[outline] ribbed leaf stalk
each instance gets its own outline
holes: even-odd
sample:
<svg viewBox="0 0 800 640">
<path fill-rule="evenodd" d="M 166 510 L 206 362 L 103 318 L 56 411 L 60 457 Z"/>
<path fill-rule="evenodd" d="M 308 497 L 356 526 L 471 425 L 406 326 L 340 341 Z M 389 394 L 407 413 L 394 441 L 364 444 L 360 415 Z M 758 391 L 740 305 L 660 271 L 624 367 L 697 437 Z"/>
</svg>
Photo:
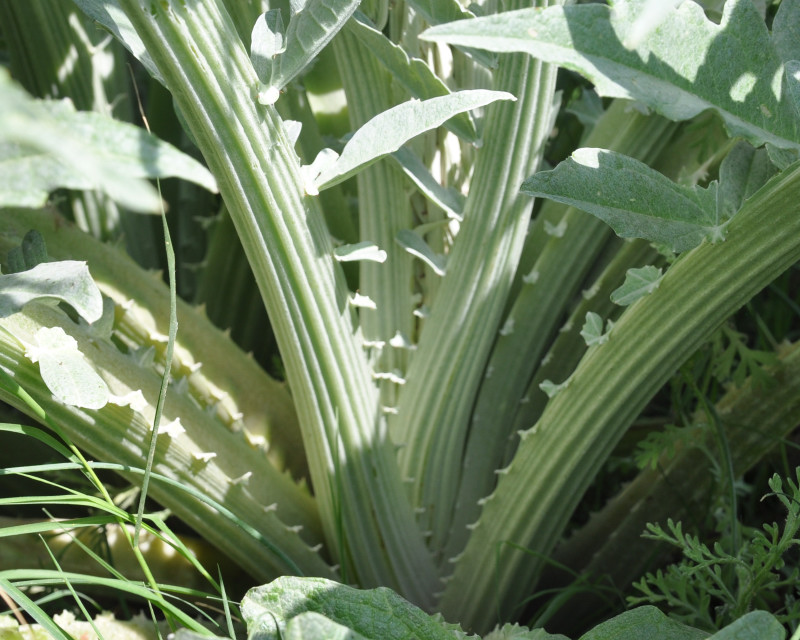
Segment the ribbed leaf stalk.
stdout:
<svg viewBox="0 0 800 640">
<path fill-rule="evenodd" d="M 496 481 L 495 470 L 502 466 L 503 454 L 511 437 L 514 417 L 528 385 L 557 329 L 569 302 L 606 243 L 611 230 L 599 220 L 575 209 L 564 207 L 564 213 L 557 226 L 564 225 L 558 232 L 551 232 L 541 252 L 511 309 L 493 349 L 474 409 L 463 464 L 463 472 L 448 549 L 449 555 L 454 556 L 462 550 L 469 533 L 467 526 L 476 520 L 481 510 L 477 501 L 490 493 Z M 627 113 L 629 105 L 618 100 L 603 116 L 586 141 L 586 146 L 609 148 L 638 157 L 645 162 L 653 160 L 667 136 L 677 126 L 661 117 Z M 535 231 L 548 236 L 548 229 L 539 227 Z"/>
<path fill-rule="evenodd" d="M 229 16 L 218 1 L 190 2 L 179 0 L 155 3 L 132 0 L 121 0 L 120 4 L 152 56 L 218 182 L 263 297 L 283 357 L 301 425 L 311 473 L 327 540 L 350 580 L 355 579 L 365 586 L 388 585 L 422 605 L 429 605 L 437 582 L 403 491 L 391 444 L 378 436 L 377 395 L 366 360 L 356 339 L 342 273 L 332 259 L 332 245 L 317 201 L 304 193 L 299 161 L 275 110 L 256 103 L 258 80 Z"/>
<path fill-rule="evenodd" d="M 551 125 L 556 69 L 524 56 L 503 56 L 496 71 L 495 89 L 515 91 L 516 103 L 498 103 L 487 108 L 484 131 L 461 228 L 448 262 L 448 269 L 420 339 L 418 350 L 409 368 L 408 381 L 401 394 L 397 423 L 391 431 L 405 437 L 405 447 L 400 450 L 402 472 L 413 481 L 413 504 L 421 510 L 420 525 L 431 533 L 430 546 L 440 550 L 449 532 L 466 436 L 473 403 L 498 326 L 522 247 L 532 204 L 518 193 L 521 182 L 535 170 Z M 541 7 L 555 2 L 537 2 Z"/>
<path fill-rule="evenodd" d="M 795 164 L 748 200 L 731 224 L 727 240 L 716 245 L 706 243 L 685 255 L 669 269 L 658 289 L 629 308 L 613 328 L 607 342 L 588 351 L 565 388 L 551 400 L 537 424 L 522 434 L 522 441 L 510 466 L 505 469 L 492 496 L 486 500 L 483 511 L 443 596 L 442 607 L 444 615 L 480 632 L 492 624 L 498 602 L 503 616 L 526 596 L 584 491 L 629 425 L 680 364 L 734 311 L 800 258 L 800 219 L 797 204 L 800 193 L 800 165 Z M 525 547 L 534 553 L 526 554 L 513 545 Z"/>
<path fill-rule="evenodd" d="M 389 345 L 390 341 L 398 332 L 407 339 L 412 339 L 414 324 L 411 290 L 412 280 L 412 258 L 395 241 L 396 232 L 413 227 L 413 216 L 402 173 L 386 159 L 357 174 L 360 238 L 375 243 L 388 254 L 385 263 L 364 262 L 360 265 L 359 292 L 375 301 L 376 309 L 361 309 L 361 329 L 366 340 L 383 343 L 374 367 L 381 373 L 395 373 L 401 377 L 405 375 L 408 351 Z M 332 43 L 346 94 L 351 125 L 354 130 L 376 115 L 393 107 L 391 78 L 371 53 L 362 46 L 356 37 L 344 29 Z M 393 408 L 397 401 L 398 383 L 390 378 L 381 381 L 381 404 Z"/>
<path fill-rule="evenodd" d="M 602 576 L 621 589 L 627 589 L 667 553 L 670 549 L 642 536 L 648 522 L 665 524 L 668 518 L 686 523 L 696 521 L 697 514 L 706 513 L 719 481 L 709 464 L 709 451 L 714 452 L 718 446 L 717 428 L 723 428 L 727 434 L 734 477 L 741 477 L 795 430 L 800 409 L 800 343 L 782 344 L 778 351 L 779 363 L 762 374 L 772 378 L 768 384 L 752 376 L 740 387 L 731 388 L 713 407 L 719 425 L 709 424 L 707 414 L 701 410 L 696 413 L 692 425 L 704 425 L 695 431 L 696 438 L 691 441 L 679 441 L 674 451 L 664 453 L 659 460 L 658 468 L 646 468 L 558 549 L 557 561 L 584 575 Z M 574 620 L 599 609 L 598 598 L 585 596 L 556 615 L 563 624 L 568 616 Z M 553 576 L 547 587 L 558 579 Z M 767 487 L 756 487 L 756 492 Z"/>
</svg>

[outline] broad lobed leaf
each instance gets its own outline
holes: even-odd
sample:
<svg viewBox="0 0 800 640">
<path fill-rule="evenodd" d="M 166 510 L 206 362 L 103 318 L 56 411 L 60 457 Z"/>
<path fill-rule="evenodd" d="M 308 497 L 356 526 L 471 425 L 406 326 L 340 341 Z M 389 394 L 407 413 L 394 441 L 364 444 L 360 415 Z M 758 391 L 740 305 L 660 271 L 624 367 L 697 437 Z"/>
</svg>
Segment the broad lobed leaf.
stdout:
<svg viewBox="0 0 800 640">
<path fill-rule="evenodd" d="M 92 279 L 85 262 L 66 260 L 60 262 L 42 263 L 29 270 L 18 273 L 0 276 L 0 318 L 6 317 L 21 310 L 23 306 L 34 300 L 48 298 L 68 303 L 89 323 L 96 321 L 101 317 L 103 310 L 102 296 L 97 286 Z"/>
<path fill-rule="evenodd" d="M 620 0 L 611 7 L 598 4 L 520 10 L 442 25 L 425 31 L 423 39 L 502 52 L 526 52 L 538 58 L 578 72 L 594 82 L 600 95 L 638 100 L 659 113 L 674 120 L 686 120 L 709 108 L 721 114 L 732 136 L 742 136 L 756 146 L 768 143 L 784 149 L 800 150 L 800 88 L 797 65 L 788 61 L 799 59 L 796 34 L 800 21 L 800 0 L 784 0 L 775 18 L 772 38 L 751 0 L 730 0 L 726 5 L 720 26 L 707 19 L 701 6 L 689 0 L 667 15 L 654 30 L 634 48 L 626 47 L 646 0 Z"/>
<path fill-rule="evenodd" d="M 583 148 L 575 151 L 570 158 L 560 164 L 554 170 L 537 173 L 523 183 L 521 190 L 529 195 L 549 198 L 581 209 L 605 221 L 622 237 L 635 237 L 670 246 L 674 251 L 683 251 L 695 247 L 706 237 L 716 240 L 724 238 L 725 222 L 717 216 L 716 202 L 717 190 L 715 182 L 706 189 L 678 185 L 643 163 L 623 155 L 601 149 Z"/>
<path fill-rule="evenodd" d="M 401 640 L 414 637 L 420 640 L 452 640 L 467 636 L 455 625 L 448 625 L 427 614 L 391 590 L 384 587 L 368 590 L 360 590 L 321 578 L 281 577 L 269 584 L 251 589 L 241 602 L 241 611 L 248 628 L 248 640 L 275 640 L 284 637 L 292 621 L 309 612 L 317 613 L 337 625 L 341 625 L 371 640 Z M 342 632 L 339 628 L 324 624 L 317 620 L 320 629 Z M 308 640 L 326 637 L 311 635 Z M 335 635 L 334 637 L 360 637 Z"/>
</svg>

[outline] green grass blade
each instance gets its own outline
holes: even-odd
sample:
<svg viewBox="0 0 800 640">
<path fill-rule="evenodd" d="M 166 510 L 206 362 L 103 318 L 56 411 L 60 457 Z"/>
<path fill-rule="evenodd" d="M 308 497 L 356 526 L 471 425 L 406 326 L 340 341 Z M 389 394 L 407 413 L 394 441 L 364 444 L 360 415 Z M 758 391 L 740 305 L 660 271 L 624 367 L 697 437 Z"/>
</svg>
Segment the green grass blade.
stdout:
<svg viewBox="0 0 800 640">
<path fill-rule="evenodd" d="M 53 622 L 52 618 L 21 590 L 14 585 L 11 580 L 3 576 L 4 571 L 0 575 L 0 587 L 24 610 L 39 624 L 43 627 L 54 640 L 73 640 L 70 636 L 63 631 L 58 625 Z"/>
</svg>

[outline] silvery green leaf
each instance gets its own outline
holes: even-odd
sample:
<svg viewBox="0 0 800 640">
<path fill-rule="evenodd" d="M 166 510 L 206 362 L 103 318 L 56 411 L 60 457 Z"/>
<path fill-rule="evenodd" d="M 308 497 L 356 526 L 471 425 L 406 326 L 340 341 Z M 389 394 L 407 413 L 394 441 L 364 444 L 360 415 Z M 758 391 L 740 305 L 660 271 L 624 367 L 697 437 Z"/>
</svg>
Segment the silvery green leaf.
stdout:
<svg viewBox="0 0 800 640">
<path fill-rule="evenodd" d="M 615 304 L 622 306 L 628 306 L 640 298 L 652 292 L 659 286 L 662 276 L 662 270 L 651 265 L 640 268 L 632 268 L 627 271 L 625 281 L 621 286 L 611 293 L 610 299 Z"/>
<path fill-rule="evenodd" d="M 408 0 L 408 4 L 431 25 L 438 25 L 456 21 L 460 21 L 470 18 L 474 18 L 476 14 L 462 7 L 458 0 Z M 464 49 L 464 52 L 471 56 L 474 60 L 489 68 L 497 67 L 496 57 L 480 50 Z M 470 7 L 477 11 L 480 9 L 471 3 Z"/>
<path fill-rule="evenodd" d="M 319 194 L 319 189 L 316 183 L 319 176 L 336 162 L 339 157 L 338 153 L 332 149 L 328 148 L 322 148 L 310 165 L 305 165 L 301 166 L 301 172 L 303 179 L 305 192 L 309 195 L 314 196 Z"/>
<path fill-rule="evenodd" d="M 89 323 L 99 320 L 103 312 L 103 304 L 102 295 L 90 275 L 86 263 L 75 261 L 41 263 L 33 268 L 19 273 L 0 275 L 0 318 L 6 317 L 20 311 L 26 303 L 43 298 L 50 298 L 68 303 L 81 316 Z"/>
<path fill-rule="evenodd" d="M 287 625 L 283 636 L 283 640 L 368 640 L 362 635 L 342 624 L 336 622 L 316 612 L 308 611 L 292 618 Z"/>
<path fill-rule="evenodd" d="M 565 111 L 575 116 L 586 130 L 591 130 L 603 114 L 604 110 L 601 99 L 595 91 L 588 89 L 583 89 L 578 100 L 573 100 L 565 107 Z"/>
<path fill-rule="evenodd" d="M 780 37 L 772 38 L 751 0 L 728 0 L 719 26 L 707 18 L 698 3 L 686 1 L 662 20 L 656 29 L 633 50 L 624 46 L 649 0 L 619 0 L 611 6 L 596 3 L 521 10 L 440 25 L 421 34 L 422 39 L 503 52 L 526 52 L 544 61 L 576 71 L 594 83 L 599 95 L 637 100 L 672 120 L 686 120 L 710 108 L 719 112 L 732 136 L 742 136 L 757 147 L 767 142 L 781 148 L 800 149 L 800 120 L 797 116 L 798 103 L 791 86 L 797 87 L 798 77 L 785 73 L 784 63 L 797 58 L 798 0 L 784 1 L 773 25 Z"/>
<path fill-rule="evenodd" d="M 292 146 L 295 146 L 302 130 L 302 122 L 293 120 L 284 120 L 283 123 L 288 137 Z"/>
<path fill-rule="evenodd" d="M 48 262 L 48 255 L 45 241 L 41 234 L 37 231 L 32 229 L 26 233 L 20 245 L 9 249 L 6 260 L 7 264 L 7 273 L 16 273 L 28 270 L 42 263 Z"/>
<path fill-rule="evenodd" d="M 406 147 L 402 147 L 391 154 L 392 158 L 397 161 L 404 173 L 417 187 L 423 195 L 440 208 L 450 217 L 459 221 L 463 219 L 464 195 L 452 188 L 445 188 L 435 179 L 420 158 L 412 151 Z"/>
<path fill-rule="evenodd" d="M 358 7 L 360 0 L 308 0 L 304 2 L 294 2 L 291 7 L 293 13 L 284 37 L 282 50 L 274 55 L 269 76 L 262 79 L 267 88 L 259 99 L 263 103 L 269 103 L 269 97 L 274 102 L 283 88 L 302 71 L 331 40 Z M 260 69 L 264 71 L 268 65 L 262 64 L 264 52 L 276 49 L 277 22 L 273 17 L 273 25 L 266 24 L 266 19 L 261 27 L 257 24 L 253 32 L 251 51 L 256 51 Z"/>
<path fill-rule="evenodd" d="M 800 159 L 800 152 L 793 149 L 780 149 L 768 143 L 765 147 L 770 161 L 780 170 L 786 169 L 789 166 Z"/>
<path fill-rule="evenodd" d="M 318 189 L 326 188 L 342 181 L 385 156 L 397 150 L 409 140 L 422 133 L 439 126 L 457 114 L 481 107 L 499 100 L 515 100 L 510 93 L 486 90 L 466 90 L 422 101 L 412 100 L 398 105 L 374 117 L 357 130 L 346 144 L 338 160 L 319 176 L 316 183 Z"/>
<path fill-rule="evenodd" d="M 786 634 L 783 625 L 771 614 L 765 611 L 758 610 L 749 612 L 714 634 L 708 637 L 708 640 L 736 640 L 754 638 L 761 640 L 784 640 Z"/>
<path fill-rule="evenodd" d="M 719 174 L 718 197 L 718 210 L 721 219 L 729 219 L 740 209 L 746 199 L 750 197 L 768 181 L 777 172 L 777 168 L 772 164 L 765 149 L 755 149 L 747 143 L 742 141 L 736 144 L 721 163 Z"/>
<path fill-rule="evenodd" d="M 156 191 L 145 178 L 180 177 L 194 182 L 212 191 L 217 191 L 215 179 L 209 171 L 197 161 L 142 129 L 94 112 L 76 112 L 69 101 L 34 100 L 11 80 L 5 70 L 0 70 L 0 206 L 40 207 L 44 204 L 50 191 L 57 188 L 85 189 L 100 189 L 123 206 L 133 211 L 158 213 L 161 209 L 161 201 Z"/>
<path fill-rule="evenodd" d="M 793 60 L 786 63 L 785 68 L 786 79 L 791 99 L 790 101 L 793 105 L 795 109 L 795 113 L 800 117 L 800 61 L 796 60 Z"/>
<path fill-rule="evenodd" d="M 797 31 L 800 24 L 800 3 L 793 1 L 780 3 L 772 25 L 772 41 L 781 60 L 794 62 L 795 67 L 800 59 L 800 40 L 797 36 Z"/>
<path fill-rule="evenodd" d="M 314 612 L 371 640 L 406 640 L 410 638 L 421 640 L 452 640 L 465 635 L 457 626 L 442 622 L 418 608 L 388 588 L 383 587 L 367 590 L 360 590 L 321 578 L 281 577 L 268 584 L 250 589 L 241 602 L 241 613 L 247 625 L 248 640 L 276 640 L 284 635 L 292 621 L 306 612 Z M 305 640 L 318 639 L 314 636 L 299 636 Z"/>
<path fill-rule="evenodd" d="M 550 634 L 541 628 L 529 629 L 516 623 L 515 624 L 507 623 L 502 626 L 499 626 L 483 638 L 483 640 L 569 640 L 566 636 L 559 634 Z"/>
<path fill-rule="evenodd" d="M 114 34 L 117 38 L 133 55 L 136 59 L 140 61 L 150 74 L 162 84 L 165 84 L 154 62 L 148 53 L 144 44 L 122 9 L 117 0 L 73 0 L 74 4 L 87 15 Z"/>
<path fill-rule="evenodd" d="M 580 334 L 584 339 L 587 346 L 591 346 L 605 343 L 608 339 L 608 335 L 603 333 L 603 320 L 596 312 L 587 312 L 584 324 Z"/>
<path fill-rule="evenodd" d="M 58 400 L 68 405 L 90 409 L 100 409 L 108 402 L 109 390 L 106 384 L 85 359 L 80 351 L 76 340 L 64 332 L 61 327 L 45 328 L 39 329 L 35 335 L 37 345 L 29 345 L 25 354 L 33 363 L 38 361 L 42 378 L 50 391 Z"/>
<path fill-rule="evenodd" d="M 648 639 L 669 640 L 703 640 L 709 638 L 708 634 L 672 619 L 655 607 L 650 605 L 634 608 L 596 626 L 580 637 L 580 640 L 639 640 Z M 757 635 L 752 638 L 760 637 Z"/>
<path fill-rule="evenodd" d="M 66 123 L 72 130 L 73 134 L 82 140 L 90 152 L 96 155 L 99 161 L 113 164 L 120 173 L 135 178 L 160 178 L 177 177 L 194 183 L 213 193 L 218 191 L 216 180 L 207 168 L 195 159 L 139 127 L 111 119 L 99 113 L 86 111 L 72 113 Z"/>
<path fill-rule="evenodd" d="M 391 74 L 394 80 L 406 88 L 413 97 L 422 100 L 451 93 L 443 81 L 437 76 L 426 62 L 418 58 L 410 58 L 403 47 L 395 44 L 373 26 L 363 14 L 356 12 L 353 19 L 348 22 L 348 30 L 360 40 Z M 455 116 L 443 125 L 468 142 L 477 142 L 477 136 L 474 123 L 467 111 Z"/>
<path fill-rule="evenodd" d="M 251 45 L 250 58 L 259 80 L 266 84 L 270 84 L 277 56 L 284 51 L 285 46 L 284 33 L 284 27 L 280 9 L 275 9 L 263 13 L 256 21 L 251 34 Z"/>
<path fill-rule="evenodd" d="M 430 25 L 436 25 L 475 17 L 475 14 L 463 8 L 457 0 L 408 0 L 408 4 L 427 21 Z"/>
<path fill-rule="evenodd" d="M 334 256 L 337 261 L 342 262 L 348 262 L 365 260 L 374 262 L 383 263 L 387 258 L 386 252 L 373 243 L 368 241 L 339 246 L 334 249 Z"/>
<path fill-rule="evenodd" d="M 724 238 L 727 220 L 719 219 L 716 203 L 717 191 L 715 182 L 706 189 L 679 185 L 639 161 L 617 153 L 601 149 L 580 148 L 552 171 L 539 172 L 524 182 L 520 190 L 530 195 L 549 198 L 581 209 L 605 221 L 619 236 L 641 238 L 671 247 L 675 252 L 693 248 L 706 238 L 716 241 Z"/>
<path fill-rule="evenodd" d="M 676 8 L 684 0 L 645 0 L 640 12 L 632 24 L 624 44 L 628 48 L 636 48 L 657 28 L 668 18 L 668 14 Z"/>
<path fill-rule="evenodd" d="M 446 262 L 445 256 L 436 254 L 424 240 L 423 238 L 413 231 L 404 229 L 399 231 L 396 236 L 395 240 L 405 251 L 421 260 L 426 264 L 438 275 L 442 276 L 445 274 Z"/>
<path fill-rule="evenodd" d="M 308 0 L 290 0 L 290 10 L 291 16 L 293 16 L 304 9 L 308 2 Z"/>
</svg>

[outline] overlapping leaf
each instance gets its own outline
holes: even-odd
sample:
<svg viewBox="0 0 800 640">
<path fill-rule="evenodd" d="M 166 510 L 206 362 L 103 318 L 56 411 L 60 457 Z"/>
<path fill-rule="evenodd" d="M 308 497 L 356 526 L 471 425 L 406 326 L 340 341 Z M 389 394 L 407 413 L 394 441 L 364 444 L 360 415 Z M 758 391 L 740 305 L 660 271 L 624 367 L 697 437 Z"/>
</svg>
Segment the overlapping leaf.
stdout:
<svg viewBox="0 0 800 640">
<path fill-rule="evenodd" d="M 357 12 L 347 28 L 370 50 L 391 73 L 394 79 L 403 85 L 414 98 L 425 99 L 446 95 L 451 92 L 445 84 L 424 61 L 418 58 L 410 58 L 402 47 L 395 44 L 371 25 L 366 17 Z M 468 113 L 460 113 L 444 125 L 467 141 L 474 142 L 478 139 L 473 121 Z"/>
<path fill-rule="evenodd" d="M 73 3 L 91 18 L 110 31 L 145 67 L 151 75 L 164 85 L 164 80 L 146 49 L 144 44 L 120 6 L 117 0 L 73 0 Z"/>
<path fill-rule="evenodd" d="M 123 206 L 133 211 L 158 213 L 162 204 L 156 191 L 144 178 L 182 177 L 213 191 L 217 190 L 216 181 L 209 171 L 197 161 L 141 129 L 97 113 L 76 111 L 68 101 L 47 101 L 33 99 L 11 80 L 5 71 L 0 70 L 0 206 L 38 207 L 44 204 L 49 192 L 57 188 L 86 189 L 100 189 Z"/>
<path fill-rule="evenodd" d="M 797 32 L 800 27 L 800 0 L 783 0 L 774 21 L 771 36 L 751 0 L 729 0 L 719 26 L 706 18 L 701 6 L 688 0 L 666 16 L 655 29 L 632 50 L 625 45 L 647 0 L 620 0 L 612 5 L 590 4 L 522 10 L 441 25 L 425 32 L 421 38 L 501 52 L 520 51 L 576 71 L 593 81 L 600 95 L 635 99 L 672 120 L 686 120 L 709 108 L 719 112 L 732 136 L 742 136 L 756 146 L 768 143 L 783 149 L 800 150 L 800 74 L 795 60 L 800 60 Z"/>
<path fill-rule="evenodd" d="M 521 191 L 530 195 L 549 198 L 581 209 L 605 221 L 619 236 L 641 238 L 669 246 L 675 251 L 683 251 L 694 247 L 704 239 L 718 240 L 724 237 L 726 220 L 717 212 L 717 188 L 715 182 L 706 189 L 679 185 L 642 163 L 626 156 L 602 149 L 583 148 L 575 151 L 570 158 L 558 165 L 554 170 L 537 173 L 523 183 Z"/>
<path fill-rule="evenodd" d="M 285 33 L 279 11 L 274 10 L 261 15 L 253 30 L 251 40 L 251 58 L 259 78 L 265 85 L 266 89 L 260 93 L 259 100 L 267 105 L 276 101 L 280 91 L 307 66 L 343 26 L 359 5 L 359 0 L 308 0 L 302 3 L 292 3 L 293 13 Z"/>
<path fill-rule="evenodd" d="M 663 275 L 662 270 L 651 265 L 640 268 L 632 268 L 627 271 L 625 281 L 622 286 L 612 292 L 610 298 L 612 302 L 620 306 L 628 306 L 639 299 L 658 288 Z"/>
<path fill-rule="evenodd" d="M 242 616 L 247 623 L 249 640 L 270 640 L 284 637 L 291 621 L 309 612 L 317 613 L 338 625 L 342 625 L 360 635 L 371 640 L 388 640 L 414 638 L 422 640 L 452 640 L 457 637 L 456 630 L 463 636 L 457 626 L 440 622 L 387 588 L 359 590 L 320 578 L 282 577 L 269 584 L 251 589 L 241 603 Z M 333 625 L 319 625 L 320 629 L 339 632 Z M 309 640 L 324 637 L 335 636 L 309 636 Z"/>
<path fill-rule="evenodd" d="M 423 101 L 414 100 L 400 104 L 374 117 L 357 130 L 347 143 L 338 159 L 321 172 L 316 179 L 316 187 L 321 190 L 338 183 L 353 175 L 363 168 L 400 148 L 405 142 L 422 133 L 439 126 L 457 114 L 484 106 L 498 100 L 515 99 L 507 92 L 484 90 L 466 90 Z"/>
<path fill-rule="evenodd" d="M 0 276 L 0 318 L 6 317 L 18 312 L 31 301 L 43 298 L 66 302 L 89 323 L 99 320 L 103 312 L 103 305 L 101 293 L 91 277 L 86 263 L 77 261 L 61 261 L 40 264 L 26 271 Z"/>
</svg>

